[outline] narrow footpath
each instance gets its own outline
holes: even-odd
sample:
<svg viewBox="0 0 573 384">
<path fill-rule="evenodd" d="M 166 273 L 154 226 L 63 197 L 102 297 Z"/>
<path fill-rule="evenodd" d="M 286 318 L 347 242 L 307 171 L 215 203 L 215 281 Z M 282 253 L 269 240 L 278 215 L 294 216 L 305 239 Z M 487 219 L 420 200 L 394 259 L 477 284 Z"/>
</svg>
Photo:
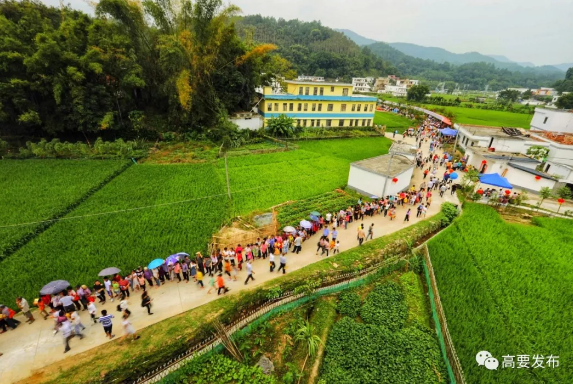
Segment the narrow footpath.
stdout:
<svg viewBox="0 0 573 384">
<path fill-rule="evenodd" d="M 80 315 L 85 328 L 83 341 L 73 337 L 70 343 L 72 349 L 64 355 L 64 347 L 61 334 L 53 334 L 53 321 L 49 319 L 44 321 L 40 315 L 35 315 L 36 321 L 29 326 L 22 317 L 22 324 L 16 329 L 0 335 L 0 352 L 4 354 L 0 359 L 0 383 L 11 383 L 28 377 L 36 370 L 69 357 L 89 350 L 110 341 L 105 337 L 101 324 L 91 324 L 88 311 L 80 311 Z M 186 283 L 169 282 L 157 289 L 148 290 L 153 300 L 153 315 L 149 316 L 140 303 L 141 292 L 133 292 L 128 307 L 132 312 L 130 319 L 135 329 L 141 329 L 150 325 L 217 299 L 216 291 L 207 295 L 207 288 L 201 289 L 194 282 Z M 349 224 L 348 229 L 339 229 L 340 250 L 344 251 L 359 245 L 356 236 L 358 225 L 364 223 L 366 229 L 371 223 L 375 223 L 374 238 L 384 236 L 414 224 L 423 218 L 417 219 L 415 206 L 397 207 L 396 221 L 391 221 L 387 216 L 379 215 Z M 254 287 L 272 279 L 279 278 L 283 274 L 269 272 L 268 261 L 256 260 L 253 264 L 254 276 L 256 280 L 244 285 L 246 270 L 239 272 L 236 281 L 227 282 L 231 294 Z M 297 255 L 290 253 L 287 257 L 287 273 L 298 269 L 323 259 L 315 254 L 317 235 L 308 242 L 303 244 L 301 253 Z M 438 213 L 443 202 L 459 203 L 456 195 L 451 195 L 448 190 L 441 199 L 437 191 L 433 194 L 431 206 L 428 210 L 426 217 L 430 217 Z M 123 331 L 116 307 L 119 301 L 112 302 L 108 300 L 105 305 L 97 305 L 98 312 L 104 309 L 115 316 L 113 328 L 116 338 L 123 336 Z M 415 168 L 414 175 L 411 184 L 418 186 L 423 182 L 423 174 L 419 168 Z M 409 222 L 404 222 L 404 217 L 408 207 L 412 208 L 413 213 Z M 425 143 L 422 147 L 425 156 L 429 150 L 429 144 Z M 405 138 L 405 142 L 415 145 L 415 138 Z M 445 171 L 445 167 L 438 167 L 438 176 Z M 195 250 L 187 250 L 189 254 Z"/>
</svg>

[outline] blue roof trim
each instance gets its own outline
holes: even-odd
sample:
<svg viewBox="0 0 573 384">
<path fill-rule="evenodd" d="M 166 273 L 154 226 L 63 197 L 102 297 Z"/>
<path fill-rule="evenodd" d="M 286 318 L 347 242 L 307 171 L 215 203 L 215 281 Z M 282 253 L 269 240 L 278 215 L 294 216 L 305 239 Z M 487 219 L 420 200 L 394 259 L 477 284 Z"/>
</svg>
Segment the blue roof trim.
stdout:
<svg viewBox="0 0 573 384">
<path fill-rule="evenodd" d="M 277 117 L 281 115 L 285 115 L 292 118 L 327 118 L 338 119 L 342 118 L 347 119 L 374 119 L 374 113 L 369 113 L 365 114 L 357 113 L 352 114 L 346 113 L 309 113 L 287 112 L 266 112 L 259 110 L 259 113 L 266 118 Z"/>
<path fill-rule="evenodd" d="M 263 95 L 264 98 L 268 100 L 290 100 L 297 101 L 295 100 L 306 101 L 333 101 L 362 102 L 377 102 L 378 99 L 375 97 L 366 97 L 344 96 L 336 96 L 302 95 L 293 95 L 290 94 L 286 95 Z"/>
</svg>

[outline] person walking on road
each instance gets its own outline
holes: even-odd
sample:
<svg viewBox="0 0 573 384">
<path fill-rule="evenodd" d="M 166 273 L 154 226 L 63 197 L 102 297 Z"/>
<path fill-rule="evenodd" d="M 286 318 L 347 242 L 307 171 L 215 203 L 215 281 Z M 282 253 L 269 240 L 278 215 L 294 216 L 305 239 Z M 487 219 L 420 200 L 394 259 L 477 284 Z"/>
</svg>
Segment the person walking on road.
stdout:
<svg viewBox="0 0 573 384">
<path fill-rule="evenodd" d="M 114 317 L 112 314 L 108 315 L 107 310 L 102 310 L 101 312 L 102 316 L 100 316 L 98 320 L 102 325 L 105 333 L 108 338 L 112 339 L 115 335 L 112 334 L 112 320 Z"/>
<path fill-rule="evenodd" d="M 138 335 L 136 335 L 136 332 L 133 326 L 128 319 L 129 314 L 123 313 L 123 318 L 122 325 L 124 329 L 124 335 L 125 333 L 124 339 L 126 339 L 130 336 L 132 337 L 132 341 L 139 339 L 141 337 Z"/>
<path fill-rule="evenodd" d="M 294 247 L 292 252 L 298 254 L 301 250 L 302 241 L 302 237 L 298 235 L 297 235 L 294 240 Z"/>
<path fill-rule="evenodd" d="M 254 281 L 255 280 L 253 276 L 254 273 L 252 265 L 252 262 L 249 260 L 246 265 L 247 273 L 248 275 L 246 279 L 244 284 L 247 285 L 247 284 L 250 279 Z"/>
<path fill-rule="evenodd" d="M 69 345 L 69 342 L 74 335 L 73 336 L 72 330 L 72 326 L 68 320 L 67 319 L 61 323 L 60 329 L 62 332 L 65 348 L 64 353 L 67 353 L 71 349 Z M 80 334 L 79 337 L 81 339 L 84 337 Z"/>
<path fill-rule="evenodd" d="M 152 315 L 153 314 L 151 311 L 151 302 L 152 300 L 147 292 L 148 291 L 144 291 L 142 295 L 142 301 L 141 306 L 147 308 L 148 315 Z"/>
<path fill-rule="evenodd" d="M 361 226 L 358 231 L 358 233 L 357 237 L 359 242 L 359 246 L 361 246 L 363 243 L 365 238 L 365 234 L 362 226 Z"/>
<path fill-rule="evenodd" d="M 284 275 L 286 272 L 286 264 L 287 260 L 285 256 L 286 255 L 281 255 L 280 258 L 280 265 L 277 271 L 278 272 L 282 271 L 280 270 L 282 269 Z"/>
<path fill-rule="evenodd" d="M 373 231 L 374 223 L 372 223 L 369 228 L 368 230 L 368 234 L 366 238 L 367 241 L 369 237 L 371 241 L 372 239 L 373 241 Z"/>
<path fill-rule="evenodd" d="M 26 299 L 21 297 L 16 298 L 16 302 L 18 306 L 27 319 L 26 323 L 27 322 L 31 324 L 35 321 L 35 319 L 31 313 L 29 305 Z"/>
<path fill-rule="evenodd" d="M 225 285 L 224 281 L 223 276 L 220 272 L 217 277 L 217 283 L 218 291 L 218 295 L 220 295 L 221 291 L 222 290 L 223 290 L 223 294 L 226 294 L 229 290 Z"/>
<path fill-rule="evenodd" d="M 411 213 L 411 209 L 409 208 L 405 216 L 404 222 L 408 221 L 409 223 L 409 218 Z"/>
</svg>

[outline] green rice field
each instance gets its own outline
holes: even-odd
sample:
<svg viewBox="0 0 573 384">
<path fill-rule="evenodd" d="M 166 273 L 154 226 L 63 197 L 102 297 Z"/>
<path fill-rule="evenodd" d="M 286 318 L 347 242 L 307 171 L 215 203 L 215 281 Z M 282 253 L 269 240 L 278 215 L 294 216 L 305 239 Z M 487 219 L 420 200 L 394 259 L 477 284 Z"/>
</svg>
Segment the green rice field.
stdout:
<svg viewBox="0 0 573 384">
<path fill-rule="evenodd" d="M 573 221 L 555 218 L 535 218 L 532 225 L 506 223 L 491 207 L 466 203 L 463 215 L 448 228 L 430 241 L 428 245 L 450 332 L 468 384 L 509 383 L 573 383 L 573 373 L 569 363 L 573 357 L 573 336 L 570 331 L 573 315 L 570 292 L 573 285 L 573 267 L 571 263 L 571 245 L 573 241 Z M 500 363 L 498 370 L 490 370 L 476 364 L 476 353 L 488 350 Z M 527 367 L 519 368 L 517 355 L 527 355 Z M 504 356 L 513 356 L 514 366 L 503 366 Z M 548 360 L 551 355 L 558 356 L 559 366 L 552 365 Z M 535 361 L 542 366 L 533 367 Z"/>
<path fill-rule="evenodd" d="M 224 161 L 190 164 L 144 164 L 133 165 L 112 180 L 44 232 L 34 237 L 16 252 L 0 262 L 0 278 L 5 284 L 0 293 L 0 302 L 13 303 L 16 296 L 22 295 L 32 300 L 46 282 L 63 278 L 74 284 L 92 284 L 101 269 L 114 265 L 124 271 L 177 252 L 206 251 L 211 235 L 232 217 L 266 209 L 286 201 L 305 199 L 346 185 L 350 162 L 387 153 L 391 141 L 383 137 L 353 139 L 304 141 L 296 151 L 232 157 L 228 158 L 231 200 L 227 195 Z M 43 197 L 28 216 L 3 213 L 0 225 L 46 219 L 68 201 L 72 201 L 124 162 L 98 161 L 86 169 L 82 168 L 84 163 L 65 160 L 49 161 L 38 160 L 22 162 L 4 160 L 0 165 L 7 169 L 16 163 L 19 177 L 26 180 L 39 179 L 35 191 L 41 191 L 57 178 L 56 185 L 65 179 L 64 188 L 50 188 L 50 194 Z M 2 206 L 13 204 L 23 206 L 34 201 L 34 191 L 15 199 L 22 189 L 18 183 L 8 184 L 7 196 L 13 196 L 12 200 L 5 200 Z M 0 238 L 10 235 L 17 239 L 8 228 L 0 228 Z M 35 227 L 21 227 L 24 233 Z M 48 176 L 54 167 L 60 171 Z M 44 171 L 47 176 L 38 178 Z"/>
<path fill-rule="evenodd" d="M 377 125 L 381 125 L 386 126 L 386 132 L 392 132 L 396 130 L 400 133 L 402 133 L 410 127 L 416 126 L 414 121 L 397 114 L 389 112 L 382 112 L 378 111 L 375 113 L 374 124 Z"/>
</svg>

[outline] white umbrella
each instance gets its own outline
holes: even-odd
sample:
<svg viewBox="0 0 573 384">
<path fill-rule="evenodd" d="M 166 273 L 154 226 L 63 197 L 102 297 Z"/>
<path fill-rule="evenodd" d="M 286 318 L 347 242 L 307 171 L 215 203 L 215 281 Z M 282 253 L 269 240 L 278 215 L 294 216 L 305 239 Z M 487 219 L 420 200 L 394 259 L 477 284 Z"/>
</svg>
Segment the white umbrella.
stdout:
<svg viewBox="0 0 573 384">
<path fill-rule="evenodd" d="M 312 228 L 312 224 L 308 221 L 307 220 L 303 220 L 300 222 L 300 226 L 306 229 Z"/>
<path fill-rule="evenodd" d="M 283 231 L 287 233 L 295 233 L 296 231 L 297 230 L 293 227 L 291 226 L 287 226 L 283 228 Z"/>
</svg>

